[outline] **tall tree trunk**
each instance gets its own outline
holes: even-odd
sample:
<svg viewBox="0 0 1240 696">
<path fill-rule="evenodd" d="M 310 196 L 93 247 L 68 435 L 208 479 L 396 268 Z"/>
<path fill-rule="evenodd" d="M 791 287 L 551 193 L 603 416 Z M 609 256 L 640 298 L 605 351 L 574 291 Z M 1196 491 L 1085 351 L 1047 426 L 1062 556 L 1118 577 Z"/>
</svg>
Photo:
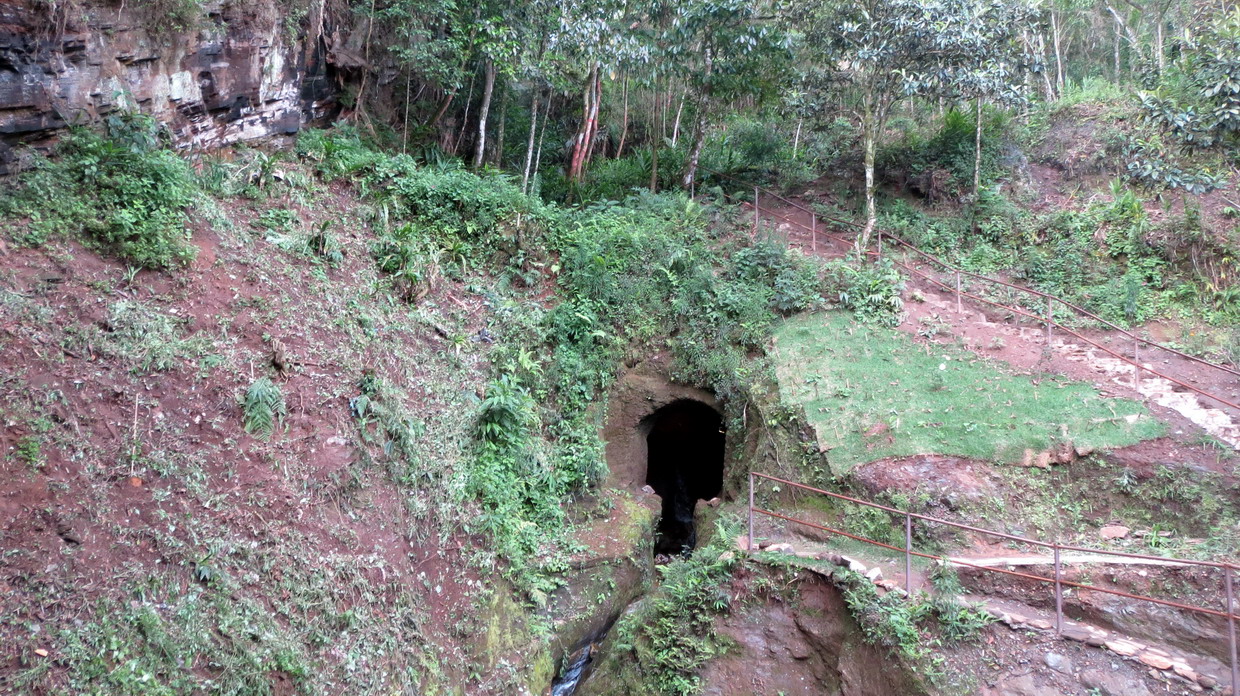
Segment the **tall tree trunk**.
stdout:
<svg viewBox="0 0 1240 696">
<path fill-rule="evenodd" d="M 979 95 L 976 99 L 975 149 L 973 181 L 973 198 L 976 203 L 980 190 L 980 171 L 982 151 L 982 133 L 983 129 L 982 108 L 982 100 Z"/>
<path fill-rule="evenodd" d="M 437 126 L 454 99 L 455 92 L 450 92 L 445 94 L 440 104 L 435 113 L 432 117 L 425 125 L 432 128 Z"/>
<path fill-rule="evenodd" d="M 801 133 L 802 123 L 803 119 L 799 116 L 795 132 L 793 147 L 793 160 L 797 158 L 799 146 L 799 141 Z"/>
<path fill-rule="evenodd" d="M 473 160 L 473 169 L 481 168 L 485 151 L 487 123 L 494 86 L 496 72 L 494 62 L 489 58 L 485 61 L 484 70 L 484 90 L 478 123 L 478 133 Z"/>
<path fill-rule="evenodd" d="M 704 51 L 704 75 L 702 92 L 697 104 L 698 111 L 694 136 L 694 141 L 689 154 L 686 170 L 682 182 L 683 189 L 693 191 L 700 155 L 703 147 L 708 125 L 707 117 L 711 92 L 711 85 L 710 81 L 713 65 L 711 48 L 707 46 Z M 680 106 L 683 108 L 683 98 Z"/>
<path fill-rule="evenodd" d="M 1056 79 L 1055 84 L 1059 94 L 1062 94 L 1065 87 L 1065 82 L 1063 62 L 1061 47 L 1060 24 L 1057 12 L 1052 11 L 1050 14 L 1052 33 L 1052 41 L 1056 66 Z"/>
<path fill-rule="evenodd" d="M 537 176 L 541 165 L 541 158 L 546 131 L 546 127 L 551 115 L 551 106 L 554 90 L 549 87 L 547 100 L 544 109 L 543 123 L 540 129 L 539 139 L 535 156 L 534 168 L 531 177 Z"/>
<path fill-rule="evenodd" d="M 509 95 L 511 90 L 506 80 L 501 87 L 501 96 L 498 108 L 497 134 L 495 146 L 493 150 L 492 162 L 497 168 L 502 168 L 503 164 L 503 153 L 505 142 L 506 122 L 507 104 Z"/>
<path fill-rule="evenodd" d="M 875 169 L 875 151 L 878 125 L 875 121 L 878 117 L 872 95 L 868 93 L 865 98 L 863 121 L 863 132 L 866 218 L 862 233 L 857 239 L 857 249 L 859 260 L 864 260 L 871 236 L 876 226 Z"/>
<path fill-rule="evenodd" d="M 1120 74 L 1121 28 L 1120 23 L 1116 17 L 1114 24 L 1113 65 L 1114 82 L 1120 83 Z"/>
<path fill-rule="evenodd" d="M 661 141 L 661 127 L 659 116 L 661 109 L 658 85 L 658 78 L 656 77 L 654 92 L 653 109 L 650 133 L 651 161 L 651 170 L 650 189 L 653 194 L 658 191 L 658 154 Z"/>
<path fill-rule="evenodd" d="M 598 69 L 597 65 L 591 68 L 588 78 L 583 100 L 583 119 L 575 137 L 568 175 L 571 180 L 576 181 L 580 179 L 584 166 L 591 126 L 591 117 L 596 107 L 594 102 L 595 92 L 595 80 Z"/>
<path fill-rule="evenodd" d="M 1162 13 L 1157 14 L 1157 20 L 1155 36 L 1155 50 L 1157 54 L 1157 63 L 1160 76 L 1165 73 L 1164 29 L 1164 18 Z"/>
<path fill-rule="evenodd" d="M 541 98 L 540 90 L 536 88 L 533 95 L 531 110 L 531 119 L 527 142 L 527 150 L 524 164 L 522 182 L 522 193 L 525 194 L 528 190 L 528 184 L 533 160 L 534 150 Z"/>
<path fill-rule="evenodd" d="M 469 117 L 472 105 L 472 100 L 475 84 L 475 79 L 476 75 L 471 75 L 470 83 L 460 131 L 456 139 L 452 144 L 451 155 L 456 156 L 458 152 L 469 122 Z"/>
<path fill-rule="evenodd" d="M 601 68 L 595 70 L 594 93 L 592 101 L 593 106 L 591 114 L 585 149 L 585 159 L 582 166 L 581 176 L 587 171 L 592 158 L 598 131 L 601 106 L 602 72 Z"/>
<path fill-rule="evenodd" d="M 674 149 L 677 145 L 683 109 L 687 94 L 687 89 L 682 95 L 676 112 L 674 125 L 671 144 Z"/>
<path fill-rule="evenodd" d="M 623 83 L 622 91 L 623 95 L 622 100 L 623 104 L 622 109 L 622 126 L 621 133 L 615 156 L 620 159 L 623 155 L 623 150 L 627 136 L 629 120 L 629 108 L 628 77 L 626 73 Z"/>
</svg>

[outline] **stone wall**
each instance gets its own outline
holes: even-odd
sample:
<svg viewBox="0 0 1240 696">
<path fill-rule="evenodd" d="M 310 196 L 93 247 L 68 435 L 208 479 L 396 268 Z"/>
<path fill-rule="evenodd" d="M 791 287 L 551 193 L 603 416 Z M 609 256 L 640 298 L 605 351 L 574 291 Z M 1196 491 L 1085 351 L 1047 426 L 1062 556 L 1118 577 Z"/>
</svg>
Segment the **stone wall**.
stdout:
<svg viewBox="0 0 1240 696">
<path fill-rule="evenodd" d="M 137 108 L 166 124 L 179 148 L 207 149 L 236 142 L 295 132 L 308 123 L 328 120 L 336 111 L 336 79 L 328 57 L 328 39 L 319 32 L 311 38 L 293 36 L 300 28 L 287 29 L 281 12 L 234 9 L 233 5 L 208 5 L 195 28 L 179 32 L 135 2 L 137 9 L 124 9 L 119 5 L 80 5 L 56 16 L 47 14 L 49 5 L 38 0 L 0 0 L 0 173 L 14 169 L 25 144 L 43 148 L 69 125 L 94 123 L 119 108 Z M 321 26 L 313 15 L 306 24 Z"/>
</svg>

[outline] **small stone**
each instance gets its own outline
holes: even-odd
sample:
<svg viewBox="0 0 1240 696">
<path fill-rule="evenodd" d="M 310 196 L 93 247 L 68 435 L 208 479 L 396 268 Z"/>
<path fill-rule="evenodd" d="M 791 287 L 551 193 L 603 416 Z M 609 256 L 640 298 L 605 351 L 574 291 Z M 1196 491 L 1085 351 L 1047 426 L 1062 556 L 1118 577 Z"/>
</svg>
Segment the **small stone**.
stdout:
<svg viewBox="0 0 1240 696">
<path fill-rule="evenodd" d="M 766 551 L 774 553 L 794 554 L 795 550 L 791 544 L 785 543 L 776 543 L 778 544 L 773 544 L 765 548 Z"/>
<path fill-rule="evenodd" d="M 1007 619 L 1010 624 L 1023 624 L 1027 622 L 1028 618 L 1020 614 L 1014 613 L 1007 613 Z"/>
<path fill-rule="evenodd" d="M 1138 658 L 1142 663 L 1160 670 L 1166 670 L 1171 668 L 1173 663 L 1169 658 L 1146 651 L 1141 653 Z"/>
<path fill-rule="evenodd" d="M 643 493 L 649 495 L 655 495 L 656 491 L 649 485 L 645 485 L 639 490 Z"/>
<path fill-rule="evenodd" d="M 735 553 L 731 551 L 726 551 L 719 556 L 719 561 L 724 562 L 729 562 L 735 559 Z"/>
<path fill-rule="evenodd" d="M 1202 674 L 1197 676 L 1197 683 L 1207 689 L 1212 689 L 1219 684 L 1216 679 L 1209 675 Z"/>
<path fill-rule="evenodd" d="M 1055 671 L 1063 674 L 1070 675 L 1074 672 L 1074 667 L 1072 661 L 1065 656 L 1054 652 L 1046 653 L 1045 661 L 1048 667 Z"/>
<path fill-rule="evenodd" d="M 1099 531 L 1099 535 L 1105 540 L 1121 539 L 1127 537 L 1131 531 L 1130 528 L 1119 525 L 1103 526 Z"/>
<path fill-rule="evenodd" d="M 1049 630 L 1052 628 L 1052 624 L 1048 621 L 1041 619 L 1035 619 L 1028 622 L 1031 627 L 1042 630 Z"/>
<path fill-rule="evenodd" d="M 882 580 L 883 575 L 881 568 L 876 566 L 867 571 L 865 575 L 870 581 L 877 583 Z"/>
<path fill-rule="evenodd" d="M 50 654 L 47 650 L 39 648 L 41 649 L 35 649 L 34 652 L 37 655 L 41 657 L 46 657 Z"/>
<path fill-rule="evenodd" d="M 850 559 L 848 563 L 848 568 L 853 572 L 861 574 L 865 574 L 868 568 L 863 564 L 857 561 Z"/>
</svg>

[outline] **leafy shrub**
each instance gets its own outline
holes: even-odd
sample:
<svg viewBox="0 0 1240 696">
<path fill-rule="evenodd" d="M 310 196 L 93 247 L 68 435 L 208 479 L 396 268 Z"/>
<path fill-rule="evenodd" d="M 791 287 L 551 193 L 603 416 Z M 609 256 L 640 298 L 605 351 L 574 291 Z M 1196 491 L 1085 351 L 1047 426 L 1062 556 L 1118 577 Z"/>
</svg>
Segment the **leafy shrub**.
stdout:
<svg viewBox="0 0 1240 696">
<path fill-rule="evenodd" d="M 127 115 L 108 119 L 106 136 L 84 129 L 73 130 L 58 144 L 52 159 L 40 161 L 34 170 L 24 175 L 16 192 L 0 203 L 0 212 L 30 219 L 28 231 L 20 241 L 37 246 L 56 233 L 84 233 L 89 241 L 139 266 L 166 267 L 192 259 L 195 251 L 188 241 L 186 209 L 196 201 L 198 192 L 187 164 L 174 153 L 160 146 L 158 124 L 147 116 Z"/>
<path fill-rule="evenodd" d="M 429 237 L 425 230 L 418 225 L 407 223 L 383 236 L 372 245 L 371 253 L 381 271 L 393 277 L 406 301 L 415 302 L 423 298 L 434 286 L 440 274 L 440 264 L 441 250 Z"/>
<path fill-rule="evenodd" d="M 846 308 L 852 311 L 857 320 L 864 323 L 875 323 L 887 326 L 897 326 L 903 317 L 902 293 L 904 288 L 904 280 L 889 259 L 881 259 L 877 264 L 852 264 L 840 261 L 828 266 L 828 275 L 837 289 L 839 302 Z"/>
<path fill-rule="evenodd" d="M 282 390 L 267 377 L 262 377 L 251 384 L 242 398 L 243 420 L 243 427 L 246 432 L 262 439 L 269 439 L 276 427 L 288 413 Z"/>
</svg>

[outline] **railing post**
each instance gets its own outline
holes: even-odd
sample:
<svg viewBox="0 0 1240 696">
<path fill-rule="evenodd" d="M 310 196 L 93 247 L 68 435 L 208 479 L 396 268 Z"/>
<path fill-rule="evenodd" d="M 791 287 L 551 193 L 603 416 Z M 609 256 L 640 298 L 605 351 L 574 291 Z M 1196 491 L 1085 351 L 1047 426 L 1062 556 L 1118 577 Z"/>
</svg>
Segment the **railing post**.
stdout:
<svg viewBox="0 0 1240 696">
<path fill-rule="evenodd" d="M 752 470 L 749 474 L 748 507 L 748 526 L 747 549 L 751 554 L 754 549 L 754 535 L 753 531 L 754 521 L 754 476 Z"/>
<path fill-rule="evenodd" d="M 1237 652 L 1236 609 L 1234 603 L 1233 574 L 1233 567 L 1230 563 L 1224 566 L 1226 593 L 1229 637 L 1232 692 L 1236 693 L 1240 688 L 1240 662 L 1238 662 Z"/>
<path fill-rule="evenodd" d="M 811 247 L 812 253 L 816 254 L 817 250 L 816 237 L 816 216 L 811 213 Z"/>
<path fill-rule="evenodd" d="M 905 587 L 907 595 L 911 600 L 913 587 L 912 584 L 913 577 L 911 567 L 912 550 L 911 515 L 907 511 L 905 514 L 905 568 L 906 580 Z"/>
<path fill-rule="evenodd" d="M 962 313 L 962 285 L 961 274 L 958 269 L 955 273 L 956 296 L 957 312 L 958 314 Z"/>
<path fill-rule="evenodd" d="M 1141 375 L 1139 349 L 1140 341 L 1134 338 L 1134 389 L 1139 390 Z"/>
<path fill-rule="evenodd" d="M 1055 542 L 1053 545 L 1054 555 L 1054 563 L 1055 581 L 1054 585 L 1056 610 L 1056 635 L 1062 634 L 1063 613 L 1062 602 L 1062 587 L 1061 582 L 1062 570 L 1059 544 Z"/>
<path fill-rule="evenodd" d="M 1047 296 L 1046 301 L 1046 343 L 1048 347 L 1051 345 L 1052 337 L 1053 305 L 1053 299 L 1051 296 Z"/>
<path fill-rule="evenodd" d="M 759 222 L 759 188 L 755 186 L 754 189 L 754 215 L 752 236 L 756 238 Z"/>
</svg>

